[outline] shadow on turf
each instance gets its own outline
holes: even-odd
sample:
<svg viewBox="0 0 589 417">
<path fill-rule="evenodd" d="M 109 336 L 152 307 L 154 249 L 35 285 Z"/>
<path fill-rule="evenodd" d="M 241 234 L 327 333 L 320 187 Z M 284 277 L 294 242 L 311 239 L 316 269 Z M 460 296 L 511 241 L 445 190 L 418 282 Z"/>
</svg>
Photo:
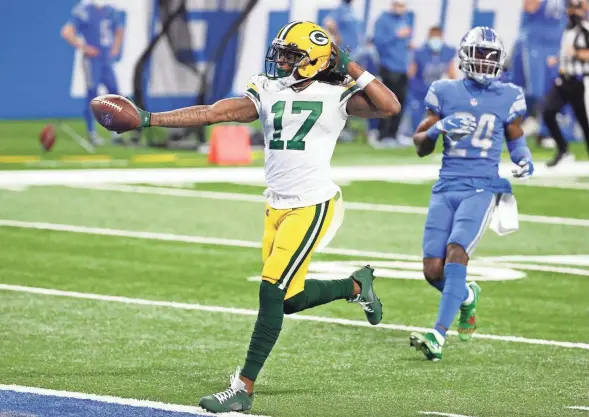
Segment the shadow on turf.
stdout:
<svg viewBox="0 0 589 417">
<path fill-rule="evenodd" d="M 300 388 L 286 389 L 279 389 L 271 388 L 265 389 L 256 389 L 255 392 L 256 395 L 273 396 L 296 393 L 303 394 L 308 393 L 312 394 L 313 393 L 317 393 L 315 389 Z"/>
</svg>

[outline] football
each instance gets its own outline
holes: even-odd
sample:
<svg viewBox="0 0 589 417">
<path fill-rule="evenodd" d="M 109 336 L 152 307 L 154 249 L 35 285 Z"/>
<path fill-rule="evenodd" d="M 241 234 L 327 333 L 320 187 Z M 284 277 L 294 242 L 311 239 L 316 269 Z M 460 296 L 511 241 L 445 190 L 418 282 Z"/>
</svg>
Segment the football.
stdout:
<svg viewBox="0 0 589 417">
<path fill-rule="evenodd" d="M 128 99 L 120 95 L 108 94 L 94 98 L 91 102 L 90 106 L 93 114 L 97 122 L 109 131 L 123 132 L 135 129 L 140 126 L 140 116 L 134 104 Z"/>
<path fill-rule="evenodd" d="M 55 143 L 56 135 L 55 129 L 53 125 L 46 125 L 40 133 L 40 142 L 42 147 L 45 151 L 49 151 Z"/>
</svg>

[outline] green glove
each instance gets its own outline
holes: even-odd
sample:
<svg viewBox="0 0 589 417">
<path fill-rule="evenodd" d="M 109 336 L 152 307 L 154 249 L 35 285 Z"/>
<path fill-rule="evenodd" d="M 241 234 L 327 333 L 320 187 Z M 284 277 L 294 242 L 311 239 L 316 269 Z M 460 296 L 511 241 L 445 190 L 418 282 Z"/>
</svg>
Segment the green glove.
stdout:
<svg viewBox="0 0 589 417">
<path fill-rule="evenodd" d="M 151 113 L 142 109 L 138 107 L 135 103 L 130 97 L 126 97 L 135 107 L 138 112 L 140 119 L 140 127 L 142 128 L 146 128 L 150 127 L 151 115 Z"/>
<path fill-rule="evenodd" d="M 330 71 L 344 76 L 348 74 L 348 64 L 352 61 L 349 56 L 347 51 L 344 51 L 338 47 L 335 43 L 332 43 L 332 53 L 330 59 Z"/>
</svg>

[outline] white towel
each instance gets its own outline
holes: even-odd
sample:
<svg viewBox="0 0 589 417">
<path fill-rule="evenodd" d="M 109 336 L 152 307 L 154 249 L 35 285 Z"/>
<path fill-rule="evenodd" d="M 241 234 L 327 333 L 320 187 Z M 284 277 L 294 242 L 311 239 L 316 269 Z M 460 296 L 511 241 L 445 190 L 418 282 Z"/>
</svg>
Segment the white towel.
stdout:
<svg viewBox="0 0 589 417">
<path fill-rule="evenodd" d="M 316 251 L 319 252 L 323 250 L 332 240 L 343 223 L 345 210 L 344 206 L 343 195 L 341 189 L 339 189 L 334 199 L 334 212 L 331 223 L 323 237 L 317 246 Z"/>
<path fill-rule="evenodd" d="M 518 230 L 519 226 L 517 204 L 515 197 L 511 194 L 502 194 L 500 198 L 499 203 L 494 212 L 489 227 L 500 236 L 503 236 Z"/>
</svg>

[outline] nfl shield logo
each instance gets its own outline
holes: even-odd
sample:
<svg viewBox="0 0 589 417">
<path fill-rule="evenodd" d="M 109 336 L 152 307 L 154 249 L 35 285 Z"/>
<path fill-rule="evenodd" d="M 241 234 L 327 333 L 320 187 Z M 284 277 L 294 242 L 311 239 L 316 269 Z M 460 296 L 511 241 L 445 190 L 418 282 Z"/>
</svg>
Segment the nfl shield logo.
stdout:
<svg viewBox="0 0 589 417">
<path fill-rule="evenodd" d="M 477 100 L 475 98 L 471 98 L 470 102 L 472 106 L 477 106 L 478 104 Z"/>
<path fill-rule="evenodd" d="M 109 126 L 112 124 L 113 118 L 113 114 L 109 112 L 105 112 L 101 114 L 101 121 L 103 126 Z"/>
</svg>

